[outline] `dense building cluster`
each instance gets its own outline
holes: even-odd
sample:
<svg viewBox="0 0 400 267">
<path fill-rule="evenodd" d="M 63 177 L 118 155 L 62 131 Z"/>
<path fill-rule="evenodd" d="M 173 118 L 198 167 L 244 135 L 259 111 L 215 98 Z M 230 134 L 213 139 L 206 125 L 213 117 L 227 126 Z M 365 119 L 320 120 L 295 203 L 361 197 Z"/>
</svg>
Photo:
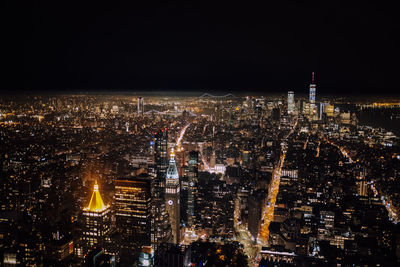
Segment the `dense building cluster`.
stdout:
<svg viewBox="0 0 400 267">
<path fill-rule="evenodd" d="M 0 259 L 3 266 L 165 266 L 203 266 L 207 264 L 218 266 L 269 266 L 274 263 L 283 266 L 341 264 L 393 266 L 399 263 L 400 251 L 399 207 L 400 153 L 396 129 L 360 122 L 368 114 L 390 110 L 394 122 L 398 119 L 398 104 L 382 105 L 339 98 L 318 99 L 313 76 L 308 97 L 295 97 L 294 90 L 283 96 L 222 96 L 180 97 L 84 95 L 3 96 L 0 103 Z"/>
</svg>

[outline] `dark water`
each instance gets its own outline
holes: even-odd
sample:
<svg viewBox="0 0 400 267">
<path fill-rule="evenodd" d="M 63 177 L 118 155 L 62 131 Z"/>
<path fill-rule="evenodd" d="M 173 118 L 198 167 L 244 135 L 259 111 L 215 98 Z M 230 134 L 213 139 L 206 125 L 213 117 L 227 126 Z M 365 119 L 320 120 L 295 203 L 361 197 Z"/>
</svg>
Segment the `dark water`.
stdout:
<svg viewBox="0 0 400 267">
<path fill-rule="evenodd" d="M 359 124 L 364 125 L 368 125 L 374 127 L 380 127 L 392 132 L 398 137 L 400 137 L 400 108 L 370 108 L 366 109 L 361 109 L 357 111 L 357 117 L 359 121 Z"/>
</svg>

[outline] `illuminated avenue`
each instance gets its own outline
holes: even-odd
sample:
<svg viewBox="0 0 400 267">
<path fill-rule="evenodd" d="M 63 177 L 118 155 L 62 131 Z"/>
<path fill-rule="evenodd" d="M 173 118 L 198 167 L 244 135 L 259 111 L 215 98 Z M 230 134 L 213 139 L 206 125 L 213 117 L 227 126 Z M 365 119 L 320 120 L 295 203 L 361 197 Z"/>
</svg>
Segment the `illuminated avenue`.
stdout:
<svg viewBox="0 0 400 267">
<path fill-rule="evenodd" d="M 204 94 L 197 97 L 144 95 L 140 96 L 88 94 L 19 96 L 0 97 L 0 161 L 1 165 L 0 258 L 4 266 L 269 266 L 276 263 L 283 266 L 364 265 L 396 266 L 400 260 L 399 195 L 400 154 L 397 131 L 388 125 L 377 126 L 368 118 L 384 114 L 397 121 L 399 117 L 399 107 L 372 99 L 363 103 L 349 99 L 319 96 L 314 79 L 303 97 L 294 90 L 282 95 L 220 95 Z M 388 103 L 398 103 L 395 98 Z"/>
</svg>

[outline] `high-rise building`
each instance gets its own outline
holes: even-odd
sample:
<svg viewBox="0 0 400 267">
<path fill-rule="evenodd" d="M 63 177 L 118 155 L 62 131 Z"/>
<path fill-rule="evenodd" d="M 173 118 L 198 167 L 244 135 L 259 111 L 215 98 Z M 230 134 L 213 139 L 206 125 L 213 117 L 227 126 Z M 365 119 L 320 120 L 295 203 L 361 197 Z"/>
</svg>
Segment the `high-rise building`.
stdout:
<svg viewBox="0 0 400 267">
<path fill-rule="evenodd" d="M 329 105 L 329 103 L 322 103 L 321 101 L 319 111 L 319 119 L 321 120 L 323 116 L 324 110 L 325 112 L 325 107 Z"/>
<path fill-rule="evenodd" d="M 138 97 L 137 102 L 137 108 L 138 116 L 143 116 L 144 112 L 144 98 L 142 97 Z"/>
<path fill-rule="evenodd" d="M 295 111 L 294 93 L 293 91 L 289 91 L 288 94 L 288 114 L 293 114 Z"/>
<path fill-rule="evenodd" d="M 157 133 L 156 133 L 154 137 L 155 151 L 156 178 L 154 187 L 155 189 L 154 193 L 156 198 L 163 198 L 164 194 L 165 178 L 168 167 L 168 157 L 167 153 L 168 149 L 167 144 L 168 146 L 168 132 L 166 128 L 161 130 Z"/>
<path fill-rule="evenodd" d="M 193 226 L 195 218 L 195 201 L 197 192 L 198 172 L 198 157 L 199 155 L 197 151 L 192 151 L 189 153 L 188 170 L 188 201 L 187 217 L 189 226 Z"/>
<path fill-rule="evenodd" d="M 169 164 L 166 175 L 165 188 L 165 196 L 167 211 L 169 215 L 172 232 L 173 237 L 173 241 L 175 244 L 179 244 L 180 238 L 180 185 L 179 176 L 176 164 L 174 157 L 174 152 L 172 151 L 170 158 Z"/>
<path fill-rule="evenodd" d="M 105 205 L 103 201 L 99 191 L 99 187 L 96 180 L 94 185 L 93 192 L 89 203 L 87 207 L 83 209 L 82 218 L 83 216 L 82 242 L 83 254 L 85 254 L 89 251 L 95 246 L 99 246 L 104 247 L 105 243 L 105 239 L 111 229 L 111 214 L 109 205 Z"/>
<path fill-rule="evenodd" d="M 314 72 L 312 72 L 312 81 L 309 88 L 309 101 L 311 104 L 315 104 L 316 96 L 316 85 L 314 79 Z"/>
<path fill-rule="evenodd" d="M 309 106 L 310 112 L 310 117 L 313 118 L 317 115 L 317 110 L 315 102 L 316 102 L 316 86 L 314 78 L 314 72 L 312 72 L 312 81 L 309 87 L 309 98 L 310 108 Z"/>
<path fill-rule="evenodd" d="M 324 109 L 324 113 L 329 117 L 333 117 L 334 115 L 334 105 L 329 104 L 325 106 Z"/>
<path fill-rule="evenodd" d="M 234 209 L 235 205 L 231 187 L 227 186 L 226 181 L 219 181 L 212 184 L 212 189 L 205 193 L 205 206 L 212 206 L 211 217 L 211 221 L 213 234 L 218 236 L 229 237 L 233 237 L 234 233 Z M 213 203 L 210 205 L 209 203 Z"/>
<path fill-rule="evenodd" d="M 152 244 L 154 249 L 163 242 L 167 242 L 171 240 L 171 227 L 169 223 L 169 215 L 166 210 L 165 193 L 165 180 L 166 174 L 168 167 L 167 149 L 168 139 L 168 132 L 166 128 L 161 130 L 155 134 L 154 143 L 154 154 L 155 168 L 156 176 L 154 180 L 154 189 L 153 193 L 154 199 L 153 207 L 152 240 Z"/>
<path fill-rule="evenodd" d="M 357 192 L 359 196 L 368 196 L 368 184 L 366 180 L 360 180 L 356 182 L 357 186 Z"/>
<path fill-rule="evenodd" d="M 310 112 L 310 103 L 307 101 L 303 101 L 302 104 L 302 114 L 305 114 L 303 115 L 309 116 Z"/>
<path fill-rule="evenodd" d="M 171 228 L 169 220 L 169 214 L 167 213 L 166 204 L 164 199 L 154 199 L 152 210 L 152 230 L 151 228 L 152 234 L 152 247 L 155 248 L 159 245 L 164 242 L 169 242 L 172 238 Z"/>
<path fill-rule="evenodd" d="M 152 179 L 145 174 L 140 175 L 140 176 L 123 179 L 114 180 L 115 186 L 115 206 L 116 224 L 118 232 L 121 234 L 121 257 L 131 256 L 134 251 L 138 251 L 144 245 L 148 246 L 151 245 L 151 231 L 152 209 Z"/>
<path fill-rule="evenodd" d="M 332 211 L 326 211 L 322 210 L 321 212 L 320 210 L 320 215 L 318 229 L 318 238 L 322 240 L 323 240 L 330 236 L 330 235 L 334 228 L 335 217 L 335 213 Z"/>
</svg>

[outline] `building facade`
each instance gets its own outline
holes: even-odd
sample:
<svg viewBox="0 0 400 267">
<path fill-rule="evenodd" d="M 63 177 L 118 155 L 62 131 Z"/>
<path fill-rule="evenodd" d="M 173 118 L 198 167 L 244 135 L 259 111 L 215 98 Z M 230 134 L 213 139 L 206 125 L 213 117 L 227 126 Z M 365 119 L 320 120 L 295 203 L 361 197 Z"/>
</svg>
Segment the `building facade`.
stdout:
<svg viewBox="0 0 400 267">
<path fill-rule="evenodd" d="M 82 218 L 83 225 L 82 234 L 82 253 L 85 254 L 95 246 L 105 247 L 106 236 L 110 233 L 111 229 L 111 211 L 109 206 L 105 205 L 100 194 L 99 189 L 97 182 L 95 182 L 93 192 L 88 206 L 83 209 Z"/>
<path fill-rule="evenodd" d="M 318 115 L 317 113 L 316 98 L 316 85 L 314 79 L 314 72 L 312 72 L 312 81 L 309 87 L 309 107 L 310 117 L 311 119 L 315 119 Z"/>
<path fill-rule="evenodd" d="M 287 99 L 288 105 L 288 114 L 293 114 L 295 112 L 295 108 L 294 93 L 293 91 L 289 91 L 288 94 L 288 101 Z"/>
<path fill-rule="evenodd" d="M 165 188 L 164 190 L 166 173 L 168 168 L 168 130 L 165 128 L 156 133 L 154 137 L 154 142 L 155 146 L 154 151 L 154 156 L 156 171 L 156 177 L 154 187 L 154 194 L 155 198 L 164 198 Z"/>
<path fill-rule="evenodd" d="M 169 215 L 166 208 L 167 204 L 165 200 L 165 178 L 168 167 L 168 160 L 167 156 L 168 144 L 168 132 L 166 128 L 160 130 L 155 134 L 154 139 L 154 153 L 155 171 L 153 195 L 153 206 L 152 211 L 153 215 L 152 228 L 152 245 L 154 249 L 163 242 L 167 242 L 171 241 L 171 228 L 169 220 Z"/>
<path fill-rule="evenodd" d="M 115 207 L 116 223 L 117 229 L 121 236 L 121 255 L 132 255 L 133 251 L 138 251 L 144 245 L 148 246 L 151 245 L 151 230 L 152 208 L 152 194 L 151 196 L 152 180 L 145 174 L 139 176 L 116 180 L 114 181 L 115 185 Z"/>
<path fill-rule="evenodd" d="M 173 239 L 173 243 L 178 244 L 180 240 L 180 185 L 179 176 L 176 164 L 174 157 L 174 152 L 172 151 L 170 158 L 168 169 L 166 174 L 165 185 L 165 196 L 167 211 L 168 212 L 171 226 Z"/>
<path fill-rule="evenodd" d="M 196 151 L 192 151 L 189 153 L 188 170 L 188 200 L 187 217 L 189 226 L 191 227 L 194 225 L 195 217 L 195 201 L 197 193 L 198 171 L 198 152 Z"/>
</svg>

